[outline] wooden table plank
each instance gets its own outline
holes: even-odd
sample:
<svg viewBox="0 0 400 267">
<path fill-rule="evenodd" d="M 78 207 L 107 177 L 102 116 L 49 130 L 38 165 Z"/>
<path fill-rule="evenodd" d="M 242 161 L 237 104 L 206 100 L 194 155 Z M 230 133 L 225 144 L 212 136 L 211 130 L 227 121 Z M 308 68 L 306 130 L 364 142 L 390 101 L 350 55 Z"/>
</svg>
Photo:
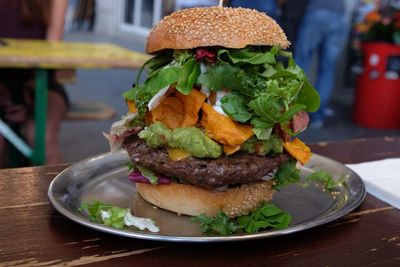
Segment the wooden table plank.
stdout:
<svg viewBox="0 0 400 267">
<path fill-rule="evenodd" d="M 230 243 L 194 244 L 179 244 L 147 241 L 116 236 L 86 228 L 67 219 L 53 209 L 47 200 L 47 189 L 50 182 L 57 173 L 64 169 L 67 165 L 0 170 L 0 224 L 0 266 L 42 266 L 47 264 L 57 266 L 74 266 L 84 264 L 91 266 L 108 266 L 112 265 L 131 266 L 287 266 L 400 266 L 400 211 L 369 195 L 359 208 L 345 217 L 326 225 L 290 235 L 260 240 Z M 334 158 L 344 163 L 357 162 L 384 158 L 388 155 L 400 157 L 400 137 L 346 141 L 312 145 L 315 152 Z"/>
<path fill-rule="evenodd" d="M 42 40 L 12 39 L 0 39 L 6 44 L 0 47 L 0 67 L 33 68 L 54 68 L 58 69 L 83 68 L 140 68 L 151 56 L 133 51 L 108 43 L 90 43 L 68 42 L 50 42 Z"/>
</svg>

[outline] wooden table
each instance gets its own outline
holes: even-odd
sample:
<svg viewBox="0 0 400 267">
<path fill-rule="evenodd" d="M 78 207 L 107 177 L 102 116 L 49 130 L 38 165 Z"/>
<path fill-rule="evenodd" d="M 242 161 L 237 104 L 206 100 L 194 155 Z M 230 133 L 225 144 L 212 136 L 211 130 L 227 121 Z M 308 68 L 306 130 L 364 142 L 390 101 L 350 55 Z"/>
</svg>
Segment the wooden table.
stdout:
<svg viewBox="0 0 400 267">
<path fill-rule="evenodd" d="M 115 236 L 86 228 L 71 221 L 54 210 L 47 200 L 47 191 L 50 181 L 68 165 L 57 165 L 40 167 L 0 170 L 0 256 L 0 266 L 46 266 L 50 265 L 61 266 L 74 266 L 86 264 L 90 266 L 207 266 L 383 266 L 400 266 L 400 211 L 369 195 L 358 209 L 343 218 L 323 226 L 294 234 L 261 240 L 230 243 L 194 244 L 152 242 Z M 313 151 L 345 163 L 354 163 L 400 156 L 400 137 L 379 138 L 320 143 L 311 146 Z"/>
<path fill-rule="evenodd" d="M 140 68 L 145 61 L 149 59 L 148 55 L 128 50 L 112 44 L 102 43 L 53 42 L 41 40 L 5 39 L 0 39 L 0 68 L 30 68 L 36 70 L 35 87 L 35 145 L 33 150 L 20 138 L 0 119 L 0 133 L 6 137 L 22 154 L 31 160 L 33 164 L 40 165 L 44 163 L 45 159 L 45 134 L 47 111 L 47 93 L 48 89 L 47 78 L 49 69 L 106 68 Z"/>
</svg>

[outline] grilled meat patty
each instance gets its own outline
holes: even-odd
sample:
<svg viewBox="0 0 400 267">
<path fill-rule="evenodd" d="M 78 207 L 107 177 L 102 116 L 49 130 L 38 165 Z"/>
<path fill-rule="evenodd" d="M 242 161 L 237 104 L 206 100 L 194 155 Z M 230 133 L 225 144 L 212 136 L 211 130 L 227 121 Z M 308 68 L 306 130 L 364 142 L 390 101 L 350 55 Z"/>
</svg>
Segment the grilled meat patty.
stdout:
<svg viewBox="0 0 400 267">
<path fill-rule="evenodd" d="M 272 172 L 279 166 L 290 159 L 292 157 L 285 153 L 278 155 L 273 158 L 238 152 L 230 156 L 225 156 L 215 159 L 203 159 L 191 157 L 178 161 L 174 161 L 169 158 L 166 148 L 153 148 L 146 146 L 145 141 L 135 136 L 130 136 L 124 140 L 124 145 L 133 163 L 141 165 L 158 173 L 171 177 L 175 177 L 186 183 L 198 186 L 213 188 L 228 185 L 235 185 L 259 181 L 260 178 Z"/>
</svg>

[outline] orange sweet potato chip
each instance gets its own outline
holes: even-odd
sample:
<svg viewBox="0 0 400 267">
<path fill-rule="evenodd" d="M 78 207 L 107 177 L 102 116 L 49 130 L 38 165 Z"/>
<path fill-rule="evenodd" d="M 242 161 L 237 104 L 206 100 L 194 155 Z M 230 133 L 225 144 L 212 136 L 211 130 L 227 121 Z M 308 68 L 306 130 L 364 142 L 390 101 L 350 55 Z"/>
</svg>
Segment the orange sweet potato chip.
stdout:
<svg viewBox="0 0 400 267">
<path fill-rule="evenodd" d="M 157 121 L 161 122 L 171 129 L 178 128 L 188 127 L 196 125 L 198 121 L 198 114 L 201 108 L 202 103 L 206 100 L 206 96 L 202 93 L 195 89 L 193 89 L 189 95 L 184 95 L 176 91 L 169 95 L 165 97 L 158 106 L 151 111 L 146 114 L 145 119 L 147 124 Z"/>
<path fill-rule="evenodd" d="M 198 115 L 202 105 L 206 99 L 206 95 L 195 89 L 193 89 L 190 93 L 189 95 L 184 95 L 176 91 L 175 96 L 181 100 L 183 104 L 184 114 L 184 118 L 180 126 L 181 127 L 188 127 L 196 125 L 199 116 Z"/>
<path fill-rule="evenodd" d="M 151 116 L 151 121 L 153 122 L 157 121 L 162 123 L 171 129 L 178 128 L 181 124 L 184 119 L 184 109 L 182 101 L 178 98 L 174 96 L 166 96 L 158 106 L 151 111 Z"/>
<path fill-rule="evenodd" d="M 300 162 L 303 164 L 305 164 L 309 161 L 312 154 L 311 153 L 310 149 L 307 145 L 297 138 L 290 142 L 285 142 L 283 145 L 286 151 Z"/>
<path fill-rule="evenodd" d="M 137 109 L 135 104 L 133 100 L 126 100 L 127 106 L 128 106 L 128 110 L 130 113 L 134 113 L 137 112 Z"/>
<path fill-rule="evenodd" d="M 230 155 L 234 154 L 236 152 L 240 149 L 240 145 L 232 146 L 228 145 L 224 145 L 223 148 L 225 154 Z"/>
<path fill-rule="evenodd" d="M 235 122 L 227 116 L 221 114 L 214 110 L 210 104 L 203 103 L 201 108 L 203 112 L 201 123 L 209 137 L 223 144 L 231 146 L 236 146 L 241 144 L 253 135 L 253 132 L 251 126 L 242 124 Z"/>
</svg>

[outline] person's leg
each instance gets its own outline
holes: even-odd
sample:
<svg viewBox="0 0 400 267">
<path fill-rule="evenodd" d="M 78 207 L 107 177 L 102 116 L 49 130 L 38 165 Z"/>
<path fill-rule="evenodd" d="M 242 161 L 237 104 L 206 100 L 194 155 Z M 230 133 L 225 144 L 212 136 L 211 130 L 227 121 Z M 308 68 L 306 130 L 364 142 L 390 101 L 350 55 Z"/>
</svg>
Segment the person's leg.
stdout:
<svg viewBox="0 0 400 267">
<path fill-rule="evenodd" d="M 334 89 L 337 59 L 345 43 L 347 34 L 345 17 L 339 13 L 327 13 L 325 17 L 328 22 L 326 31 L 319 53 L 318 68 L 318 72 L 316 86 L 319 92 L 321 100 L 320 111 L 312 116 L 312 119 L 324 120 L 329 103 Z"/>
<path fill-rule="evenodd" d="M 46 164 L 56 164 L 61 162 L 61 156 L 58 138 L 60 129 L 61 123 L 66 113 L 67 109 L 67 104 L 64 97 L 62 97 L 59 93 L 55 91 L 49 90 L 48 95 L 48 107 L 46 129 Z M 34 137 L 35 131 L 33 118 L 30 117 L 27 121 L 25 125 L 25 130 L 29 145 L 34 145 Z"/>
<path fill-rule="evenodd" d="M 323 32 L 320 23 L 320 17 L 313 11 L 306 13 L 303 20 L 300 25 L 294 53 L 295 60 L 298 65 L 304 70 L 309 78 L 311 75 L 311 64 L 313 56 L 318 49 L 322 38 Z"/>
</svg>

